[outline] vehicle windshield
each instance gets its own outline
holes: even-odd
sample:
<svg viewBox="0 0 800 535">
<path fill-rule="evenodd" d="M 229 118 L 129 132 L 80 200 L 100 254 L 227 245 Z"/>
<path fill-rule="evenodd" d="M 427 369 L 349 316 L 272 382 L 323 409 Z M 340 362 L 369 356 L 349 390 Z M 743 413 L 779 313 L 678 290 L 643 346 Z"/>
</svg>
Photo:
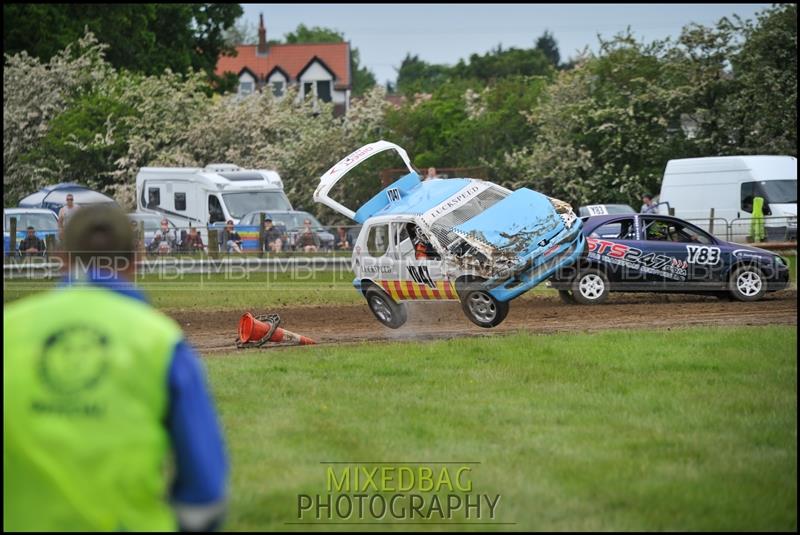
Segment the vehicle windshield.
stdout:
<svg viewBox="0 0 800 535">
<path fill-rule="evenodd" d="M 278 214 L 272 215 L 274 225 L 283 225 L 289 230 L 295 230 L 303 228 L 305 220 L 310 220 L 312 229 L 317 230 L 323 230 L 323 225 L 313 216 L 305 212 L 292 212 L 294 213 Z"/>
<path fill-rule="evenodd" d="M 15 214 L 5 214 L 4 229 L 10 229 L 10 221 L 12 217 L 17 219 L 16 225 L 17 231 L 25 231 L 28 226 L 33 226 L 36 231 L 56 231 L 58 227 L 56 218 L 47 213 L 19 213 Z"/>
<path fill-rule="evenodd" d="M 157 217 L 132 217 L 131 219 L 137 222 L 137 225 L 140 221 L 144 222 L 144 231 L 155 231 L 160 230 L 160 226 L 161 218 Z"/>
<path fill-rule="evenodd" d="M 292 207 L 283 191 L 244 191 L 246 192 L 226 193 L 221 194 L 231 216 L 239 219 L 249 212 L 268 210 L 291 210 Z"/>
<path fill-rule="evenodd" d="M 510 194 L 496 186 L 493 185 L 488 188 L 463 205 L 447 213 L 434 221 L 430 227 L 442 247 L 447 248 L 459 237 L 452 231 L 453 227 L 463 224 L 486 210 Z"/>
<path fill-rule="evenodd" d="M 788 204 L 797 202 L 797 180 L 770 180 L 768 181 L 761 181 L 753 183 L 755 186 L 755 194 L 764 198 L 767 203 L 774 204 Z"/>
</svg>

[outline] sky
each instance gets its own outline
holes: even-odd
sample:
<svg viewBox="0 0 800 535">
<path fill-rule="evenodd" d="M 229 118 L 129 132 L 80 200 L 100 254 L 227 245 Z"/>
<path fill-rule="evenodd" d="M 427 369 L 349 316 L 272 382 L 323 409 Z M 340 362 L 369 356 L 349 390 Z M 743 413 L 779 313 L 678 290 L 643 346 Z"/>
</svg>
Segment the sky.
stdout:
<svg viewBox="0 0 800 535">
<path fill-rule="evenodd" d="M 635 37 L 648 41 L 678 36 L 683 26 L 693 22 L 710 26 L 723 17 L 737 14 L 743 18 L 755 19 L 755 14 L 771 4 L 336 4 L 242 4 L 244 11 L 243 17 L 253 28 L 257 27 L 259 14 L 263 12 L 268 39 L 282 39 L 302 22 L 307 26 L 321 26 L 338 30 L 360 51 L 361 63 L 371 69 L 379 83 L 396 80 L 396 70 L 408 52 L 429 63 L 454 64 L 474 53 L 483 54 L 500 44 L 504 47 L 531 48 L 545 30 L 549 30 L 557 41 L 562 61 L 575 56 L 587 45 L 591 51 L 598 51 L 598 33 L 608 38 L 630 26 Z"/>
</svg>

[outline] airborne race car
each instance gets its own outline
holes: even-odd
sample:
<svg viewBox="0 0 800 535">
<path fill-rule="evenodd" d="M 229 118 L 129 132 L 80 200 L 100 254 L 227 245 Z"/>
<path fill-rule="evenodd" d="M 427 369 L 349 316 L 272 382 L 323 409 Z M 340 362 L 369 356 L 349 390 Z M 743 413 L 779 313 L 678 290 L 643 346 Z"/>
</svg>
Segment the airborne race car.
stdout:
<svg viewBox="0 0 800 535">
<path fill-rule="evenodd" d="M 754 301 L 762 298 L 766 292 L 779 290 L 788 286 L 789 276 L 788 265 L 782 257 L 763 249 L 720 240 L 691 224 L 678 218 L 662 215 L 620 214 L 584 218 L 583 232 L 587 238 L 586 252 L 578 262 L 554 275 L 547 285 L 558 290 L 563 301 L 572 303 L 595 304 L 603 302 L 611 291 L 640 292 L 670 292 L 691 293 L 730 297 L 743 301 Z"/>
<path fill-rule="evenodd" d="M 328 170 L 320 179 L 313 198 L 363 225 L 354 246 L 352 264 L 355 275 L 354 286 L 364 295 L 372 312 L 381 323 L 394 329 L 402 326 L 407 318 L 404 300 L 460 300 L 465 314 L 474 323 L 485 328 L 497 326 L 507 316 L 510 301 L 545 280 L 557 269 L 575 261 L 583 251 L 585 240 L 580 231 L 581 224 L 567 204 L 525 188 L 513 192 L 490 182 L 465 178 L 420 180 L 403 148 L 385 141 L 378 141 L 358 149 Z M 410 172 L 386 187 L 354 212 L 328 196 L 331 189 L 345 174 L 370 157 L 391 148 L 400 155 Z"/>
</svg>

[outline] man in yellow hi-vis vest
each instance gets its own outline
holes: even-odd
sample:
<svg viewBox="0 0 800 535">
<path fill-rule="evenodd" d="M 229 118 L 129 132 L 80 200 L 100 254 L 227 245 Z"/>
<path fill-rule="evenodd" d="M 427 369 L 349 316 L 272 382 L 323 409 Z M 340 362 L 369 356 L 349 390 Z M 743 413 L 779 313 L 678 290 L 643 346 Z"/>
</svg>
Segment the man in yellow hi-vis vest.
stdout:
<svg viewBox="0 0 800 535">
<path fill-rule="evenodd" d="M 93 530 L 210 530 L 218 526 L 225 511 L 227 464 L 223 441 L 199 361 L 174 321 L 150 307 L 132 283 L 135 268 L 134 237 L 129 221 L 118 208 L 86 207 L 74 214 L 64 234 L 69 276 L 62 287 L 17 301 L 5 307 L 3 367 L 4 391 L 4 530 L 80 531 Z M 170 453 L 175 457 L 170 471 Z"/>
</svg>

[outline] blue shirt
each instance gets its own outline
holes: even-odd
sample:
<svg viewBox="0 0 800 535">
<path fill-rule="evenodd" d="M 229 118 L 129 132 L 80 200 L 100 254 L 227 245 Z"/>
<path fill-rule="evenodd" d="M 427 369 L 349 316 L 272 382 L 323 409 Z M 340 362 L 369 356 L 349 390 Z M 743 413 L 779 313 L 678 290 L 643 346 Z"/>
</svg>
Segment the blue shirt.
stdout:
<svg viewBox="0 0 800 535">
<path fill-rule="evenodd" d="M 190 505 L 205 505 L 224 500 L 228 467 L 224 444 L 216 414 L 205 384 L 203 371 L 198 357 L 193 349 L 185 340 L 180 340 L 174 349 L 168 374 L 169 406 L 166 422 L 175 457 L 176 473 L 171 492 L 172 502 Z M 88 282 L 142 302 L 146 302 L 144 295 L 129 282 L 110 274 L 89 273 Z M 63 283 L 69 283 L 70 279 L 65 279 Z"/>
</svg>

